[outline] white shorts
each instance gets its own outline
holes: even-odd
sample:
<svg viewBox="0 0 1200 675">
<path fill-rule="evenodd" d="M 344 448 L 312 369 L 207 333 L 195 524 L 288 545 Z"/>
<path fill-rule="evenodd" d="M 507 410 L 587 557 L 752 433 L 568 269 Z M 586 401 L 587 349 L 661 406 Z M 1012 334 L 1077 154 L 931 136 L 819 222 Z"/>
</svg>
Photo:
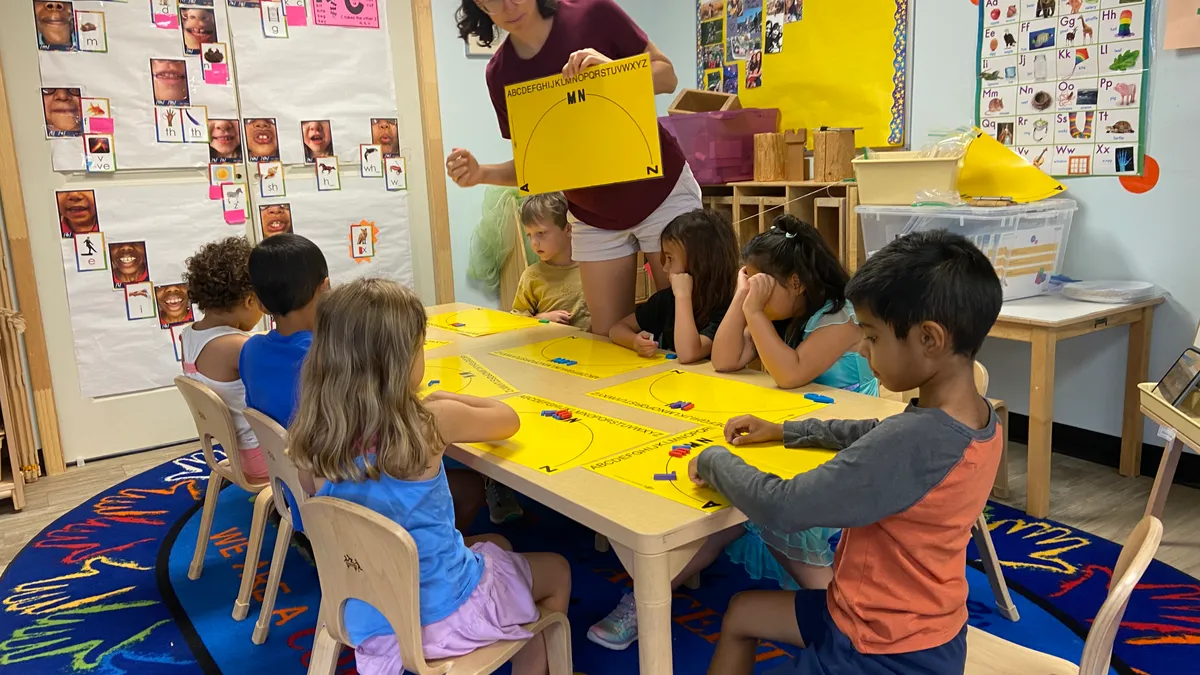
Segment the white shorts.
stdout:
<svg viewBox="0 0 1200 675">
<path fill-rule="evenodd" d="M 658 253 L 661 249 L 660 238 L 663 230 L 675 217 L 702 207 L 701 190 L 689 166 L 685 163 L 676 185 L 661 205 L 642 222 L 629 229 L 616 231 L 598 228 L 582 223 L 571 217 L 573 257 L 576 262 L 599 262 L 624 258 L 640 251 L 644 253 Z"/>
</svg>

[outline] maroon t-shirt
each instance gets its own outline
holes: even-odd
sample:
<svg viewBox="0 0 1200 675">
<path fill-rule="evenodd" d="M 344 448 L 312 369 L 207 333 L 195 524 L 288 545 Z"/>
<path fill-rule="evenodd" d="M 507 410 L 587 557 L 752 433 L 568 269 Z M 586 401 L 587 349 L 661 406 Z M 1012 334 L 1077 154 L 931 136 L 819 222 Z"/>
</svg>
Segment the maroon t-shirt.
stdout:
<svg viewBox="0 0 1200 675">
<path fill-rule="evenodd" d="M 531 59 L 521 59 L 507 40 L 493 57 L 487 66 L 487 83 L 502 135 L 506 139 L 511 139 L 505 94 L 505 88 L 509 85 L 562 73 L 571 53 L 584 49 L 591 48 L 614 60 L 635 56 L 644 53 L 649 43 L 648 37 L 613 0 L 560 0 L 551 31 L 541 50 Z M 673 189 L 681 174 L 685 161 L 679 142 L 659 123 L 659 131 L 663 168 L 661 176 L 633 182 L 565 191 L 571 213 L 585 224 L 607 230 L 626 230 L 642 222 L 662 204 Z M 573 161 L 568 156 L 562 161 Z"/>
</svg>

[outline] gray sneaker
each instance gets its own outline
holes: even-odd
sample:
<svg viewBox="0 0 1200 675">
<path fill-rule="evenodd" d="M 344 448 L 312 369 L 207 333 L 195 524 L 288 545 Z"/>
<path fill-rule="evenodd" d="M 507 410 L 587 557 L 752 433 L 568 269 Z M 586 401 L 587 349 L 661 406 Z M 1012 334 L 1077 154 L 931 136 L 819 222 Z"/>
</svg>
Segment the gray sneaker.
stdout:
<svg viewBox="0 0 1200 675">
<path fill-rule="evenodd" d="M 605 618 L 590 627 L 587 636 L 590 641 L 607 649 L 619 651 L 627 648 L 638 638 L 638 628 L 635 599 L 632 594 L 626 593 L 616 608 Z"/>
<path fill-rule="evenodd" d="M 515 492 L 506 486 L 491 479 L 486 479 L 485 484 L 486 499 L 489 509 L 489 516 L 492 523 L 498 525 L 509 523 L 519 519 L 523 516 L 523 510 L 517 500 Z"/>
</svg>

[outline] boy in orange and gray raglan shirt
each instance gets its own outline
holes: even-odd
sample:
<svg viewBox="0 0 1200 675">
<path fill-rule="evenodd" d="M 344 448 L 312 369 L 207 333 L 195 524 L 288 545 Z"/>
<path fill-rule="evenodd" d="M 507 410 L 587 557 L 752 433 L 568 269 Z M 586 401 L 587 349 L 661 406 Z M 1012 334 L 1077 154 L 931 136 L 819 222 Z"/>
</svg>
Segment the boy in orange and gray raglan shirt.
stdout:
<svg viewBox="0 0 1200 675">
<path fill-rule="evenodd" d="M 984 508 L 1001 456 L 1002 434 L 996 413 L 974 387 L 974 358 L 1000 311 L 1003 291 L 990 261 L 964 237 L 938 231 L 910 235 L 892 242 L 867 261 L 845 289 L 865 334 L 860 349 L 883 386 L 892 391 L 921 390 L 917 404 L 886 420 L 801 420 L 775 425 L 749 415 L 726 424 L 726 439 L 733 445 L 782 440 L 787 447 L 821 447 L 839 451 L 833 460 L 789 480 L 759 471 L 725 449 L 713 446 L 696 457 L 688 469 L 693 480 L 714 486 L 752 521 L 778 531 L 797 532 L 818 526 L 844 528 L 834 561 L 834 578 L 827 590 L 761 591 L 738 593 L 729 605 L 709 673 L 715 675 L 751 674 L 759 638 L 804 647 L 795 661 L 773 672 L 818 675 L 962 674 L 965 666 L 967 609 L 966 550 L 974 522 Z"/>
</svg>

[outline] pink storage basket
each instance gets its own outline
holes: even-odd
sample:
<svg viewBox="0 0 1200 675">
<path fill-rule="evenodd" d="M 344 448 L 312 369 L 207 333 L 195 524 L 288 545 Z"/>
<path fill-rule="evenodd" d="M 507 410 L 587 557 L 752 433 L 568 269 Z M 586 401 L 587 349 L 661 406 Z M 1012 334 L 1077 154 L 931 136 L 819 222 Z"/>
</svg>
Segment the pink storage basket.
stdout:
<svg viewBox="0 0 1200 675">
<path fill-rule="evenodd" d="M 778 132 L 780 113 L 779 109 L 743 109 L 659 117 L 662 126 L 678 140 L 689 165 L 701 185 L 715 185 L 738 181 L 752 180 L 754 175 L 754 134 Z"/>
</svg>

